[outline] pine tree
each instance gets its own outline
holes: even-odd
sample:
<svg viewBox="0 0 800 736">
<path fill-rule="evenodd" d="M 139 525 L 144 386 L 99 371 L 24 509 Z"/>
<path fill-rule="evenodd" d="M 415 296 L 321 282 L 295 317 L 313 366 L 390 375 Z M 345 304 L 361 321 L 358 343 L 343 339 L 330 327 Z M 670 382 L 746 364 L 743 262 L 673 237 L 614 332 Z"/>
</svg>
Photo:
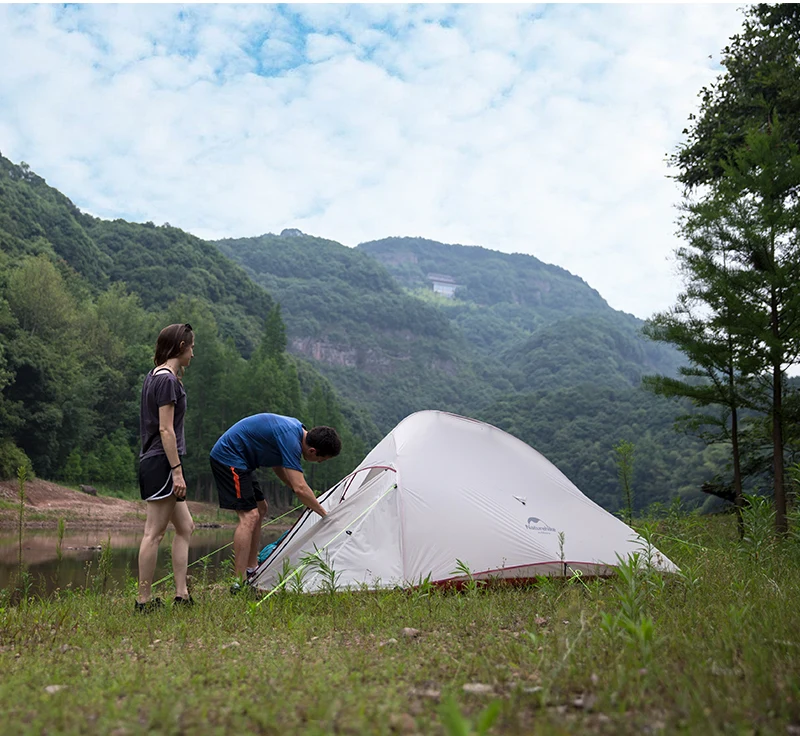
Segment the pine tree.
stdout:
<svg viewBox="0 0 800 736">
<path fill-rule="evenodd" d="M 800 6 L 788 4 L 772 5 L 760 4 L 747 8 L 742 32 L 724 49 L 722 63 L 727 71 L 701 93 L 700 114 L 690 116 L 690 125 L 684 131 L 687 140 L 670 160 L 680 170 L 676 178 L 684 185 L 686 198 L 696 193 L 713 214 L 708 222 L 716 227 L 716 235 L 725 241 L 731 267 L 738 271 L 737 297 L 740 301 L 732 338 L 740 350 L 748 349 L 758 364 L 754 372 L 764 380 L 769 392 L 768 412 L 772 423 L 773 475 L 777 531 L 786 532 L 786 500 L 784 486 L 784 425 L 783 406 L 786 369 L 797 360 L 798 310 L 797 282 L 798 240 L 798 195 L 800 176 L 797 154 L 800 137 Z"/>
</svg>

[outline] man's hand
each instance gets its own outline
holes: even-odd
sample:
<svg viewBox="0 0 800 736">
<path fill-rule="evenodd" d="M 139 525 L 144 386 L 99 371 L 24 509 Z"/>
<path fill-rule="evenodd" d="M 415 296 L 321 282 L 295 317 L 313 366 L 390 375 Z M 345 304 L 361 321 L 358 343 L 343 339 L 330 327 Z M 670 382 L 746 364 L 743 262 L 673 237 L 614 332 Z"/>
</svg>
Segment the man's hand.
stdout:
<svg viewBox="0 0 800 736">
<path fill-rule="evenodd" d="M 315 512 L 323 518 L 328 514 L 318 501 L 313 491 L 308 485 L 302 472 L 287 468 L 280 467 L 272 469 L 279 478 L 291 488 L 305 506 Z"/>
</svg>

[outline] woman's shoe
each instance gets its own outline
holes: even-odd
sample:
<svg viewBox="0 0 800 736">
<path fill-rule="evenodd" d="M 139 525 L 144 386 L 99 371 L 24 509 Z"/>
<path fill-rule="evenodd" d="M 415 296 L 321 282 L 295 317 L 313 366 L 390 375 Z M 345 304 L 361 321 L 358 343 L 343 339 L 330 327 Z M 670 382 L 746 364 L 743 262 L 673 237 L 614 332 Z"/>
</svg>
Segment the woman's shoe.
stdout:
<svg viewBox="0 0 800 736">
<path fill-rule="evenodd" d="M 194 605 L 194 601 L 191 595 L 187 595 L 189 596 L 185 598 L 178 596 L 176 596 L 173 601 L 173 606 L 181 606 L 186 607 Z"/>
<path fill-rule="evenodd" d="M 146 613 L 150 613 L 164 606 L 162 599 L 158 597 L 152 600 L 142 603 L 135 601 L 135 612 Z"/>
</svg>

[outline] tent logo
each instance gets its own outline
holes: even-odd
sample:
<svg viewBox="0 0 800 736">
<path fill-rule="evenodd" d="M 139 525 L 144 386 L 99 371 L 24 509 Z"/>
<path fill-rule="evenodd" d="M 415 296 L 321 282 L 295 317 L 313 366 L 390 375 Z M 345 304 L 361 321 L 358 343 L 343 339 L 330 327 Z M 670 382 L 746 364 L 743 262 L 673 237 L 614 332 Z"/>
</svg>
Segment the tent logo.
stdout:
<svg viewBox="0 0 800 736">
<path fill-rule="evenodd" d="M 530 530 L 534 530 L 542 532 L 554 532 L 557 530 L 549 525 L 541 519 L 534 517 L 529 517 L 527 521 L 526 528 Z"/>
</svg>

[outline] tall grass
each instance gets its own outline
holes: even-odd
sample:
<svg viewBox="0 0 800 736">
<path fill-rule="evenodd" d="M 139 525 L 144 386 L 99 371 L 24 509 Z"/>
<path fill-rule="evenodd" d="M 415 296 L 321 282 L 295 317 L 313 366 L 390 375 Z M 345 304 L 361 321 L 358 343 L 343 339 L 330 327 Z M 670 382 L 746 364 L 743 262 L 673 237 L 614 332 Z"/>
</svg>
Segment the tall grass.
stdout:
<svg viewBox="0 0 800 736">
<path fill-rule="evenodd" d="M 23 572 L 23 550 L 24 528 L 25 494 L 25 485 L 27 478 L 28 471 L 26 465 L 18 466 L 17 476 L 18 478 L 18 566 L 20 574 Z"/>
<path fill-rule="evenodd" d="M 62 558 L 63 541 L 65 532 L 65 520 L 62 516 L 58 519 L 57 536 L 57 543 L 56 547 L 57 559 L 60 562 Z"/>
<path fill-rule="evenodd" d="M 632 442 L 624 440 L 620 440 L 614 448 L 614 455 L 618 470 L 618 475 L 622 491 L 625 513 L 624 518 L 629 525 L 632 522 L 633 514 L 633 489 L 632 484 L 634 455 L 635 447 Z"/>
</svg>

